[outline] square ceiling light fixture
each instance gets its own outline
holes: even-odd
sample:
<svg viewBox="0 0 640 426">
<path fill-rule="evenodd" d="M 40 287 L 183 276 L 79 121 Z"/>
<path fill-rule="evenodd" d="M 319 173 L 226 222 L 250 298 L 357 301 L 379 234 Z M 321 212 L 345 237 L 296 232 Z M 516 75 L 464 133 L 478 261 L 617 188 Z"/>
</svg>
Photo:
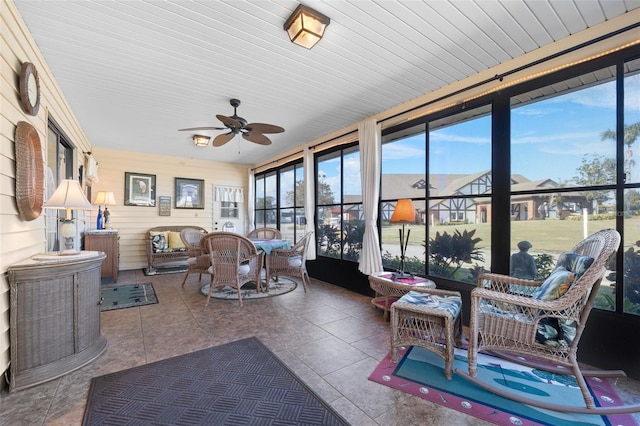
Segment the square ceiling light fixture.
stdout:
<svg viewBox="0 0 640 426">
<path fill-rule="evenodd" d="M 330 22 L 330 18 L 306 6 L 299 4 L 298 6 L 286 21 L 284 27 L 288 34 L 290 39 L 293 43 L 301 46 L 310 49 L 322 38 L 326 27 Z"/>
<path fill-rule="evenodd" d="M 207 136 L 199 135 L 195 135 L 194 134 L 193 139 L 195 145 L 201 147 L 208 146 L 209 142 L 211 138 Z"/>
</svg>

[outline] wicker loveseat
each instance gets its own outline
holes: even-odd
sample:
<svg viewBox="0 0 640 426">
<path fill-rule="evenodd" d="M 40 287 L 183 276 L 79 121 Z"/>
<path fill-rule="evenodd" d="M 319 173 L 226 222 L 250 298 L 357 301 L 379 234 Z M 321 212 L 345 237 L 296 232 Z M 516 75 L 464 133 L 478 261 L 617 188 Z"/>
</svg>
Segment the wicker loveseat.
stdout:
<svg viewBox="0 0 640 426">
<path fill-rule="evenodd" d="M 180 237 L 180 232 L 184 229 L 191 228 L 201 230 L 206 233 L 205 229 L 198 226 L 187 225 L 181 226 L 159 226 L 151 228 L 146 232 L 145 244 L 148 262 L 147 274 L 151 274 L 155 273 L 157 267 L 166 266 L 164 267 L 174 266 L 179 262 L 185 263 L 188 258 L 188 253 L 184 246 Z"/>
</svg>

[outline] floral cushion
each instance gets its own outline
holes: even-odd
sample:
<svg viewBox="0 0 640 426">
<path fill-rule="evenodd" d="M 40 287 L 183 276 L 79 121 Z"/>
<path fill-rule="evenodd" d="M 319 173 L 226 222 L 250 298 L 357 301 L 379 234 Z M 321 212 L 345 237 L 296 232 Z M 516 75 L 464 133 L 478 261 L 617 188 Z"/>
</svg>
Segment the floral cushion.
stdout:
<svg viewBox="0 0 640 426">
<path fill-rule="evenodd" d="M 532 297 L 541 300 L 550 301 L 555 300 L 563 296 L 568 290 L 572 284 L 580 278 L 592 264 L 594 259 L 590 257 L 571 252 L 565 252 L 560 255 L 556 265 L 556 268 L 533 295 Z M 575 337 L 577 324 L 575 320 L 571 320 L 547 317 L 540 320 L 537 327 L 536 339 L 539 343 L 556 348 L 565 349 L 570 345 Z"/>
<path fill-rule="evenodd" d="M 563 269 L 557 269 L 553 272 L 550 275 L 534 293 L 532 297 L 539 300 L 551 301 L 559 298 L 566 293 L 570 286 L 572 285 L 576 278 L 576 273 Z"/>
<path fill-rule="evenodd" d="M 556 269 L 564 268 L 566 270 L 576 273 L 576 280 L 581 277 L 592 264 L 594 261 L 594 259 L 590 257 L 571 252 L 563 252 L 559 257 L 556 265 Z"/>
<path fill-rule="evenodd" d="M 457 296 L 441 296 L 418 292 L 410 291 L 400 298 L 397 303 L 406 303 L 414 305 L 423 306 L 433 309 L 443 310 L 449 312 L 453 318 L 457 317 L 461 306 L 461 299 Z"/>
<path fill-rule="evenodd" d="M 153 252 L 165 252 L 169 251 L 169 248 L 167 238 L 164 233 L 158 233 L 155 235 L 151 236 L 151 239 Z"/>
</svg>

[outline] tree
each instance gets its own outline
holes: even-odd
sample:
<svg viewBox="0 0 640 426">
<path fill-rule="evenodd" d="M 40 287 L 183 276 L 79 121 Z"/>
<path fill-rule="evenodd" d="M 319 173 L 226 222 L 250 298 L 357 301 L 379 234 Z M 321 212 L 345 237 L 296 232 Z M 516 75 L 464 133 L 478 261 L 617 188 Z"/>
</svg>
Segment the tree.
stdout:
<svg viewBox="0 0 640 426">
<path fill-rule="evenodd" d="M 616 160 L 611 158 L 606 158 L 602 155 L 592 155 L 590 160 L 586 154 L 582 160 L 582 164 L 577 168 L 578 176 L 572 177 L 575 183 L 582 186 L 594 186 L 612 184 L 616 182 Z M 595 213 L 598 213 L 598 206 L 606 202 L 609 198 L 609 194 L 605 191 L 588 191 L 584 193 L 587 200 L 595 201 L 596 205 Z"/>
<path fill-rule="evenodd" d="M 263 198 L 258 198 L 256 202 L 256 208 L 259 209 L 264 209 L 275 208 L 275 198 L 272 196 L 266 196 Z"/>
<path fill-rule="evenodd" d="M 640 136 L 640 122 L 637 122 L 630 125 L 624 125 L 623 136 L 623 143 L 627 146 L 627 150 L 625 154 L 625 172 L 628 178 L 630 176 L 631 170 L 636 164 L 633 158 L 633 153 L 632 146 Z M 608 139 L 616 141 L 617 137 L 616 131 L 608 129 L 601 134 L 601 140 L 606 140 Z"/>
<path fill-rule="evenodd" d="M 320 179 L 316 188 L 316 193 L 318 204 L 325 205 L 334 203 L 334 195 L 329 184 Z M 293 203 L 294 199 L 294 191 L 288 191 L 286 194 L 286 200 L 289 205 L 302 206 L 304 205 L 304 180 L 296 181 L 295 192 L 295 204 Z"/>
<path fill-rule="evenodd" d="M 632 189 L 626 192 L 624 197 L 626 209 L 629 211 L 640 211 L 640 192 Z"/>
</svg>

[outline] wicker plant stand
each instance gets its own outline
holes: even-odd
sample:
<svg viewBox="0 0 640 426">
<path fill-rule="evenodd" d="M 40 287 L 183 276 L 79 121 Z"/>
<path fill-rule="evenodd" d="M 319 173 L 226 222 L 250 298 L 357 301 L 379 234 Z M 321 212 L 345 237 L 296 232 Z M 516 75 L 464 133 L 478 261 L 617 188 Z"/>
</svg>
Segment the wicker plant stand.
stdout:
<svg viewBox="0 0 640 426">
<path fill-rule="evenodd" d="M 391 342 L 392 362 L 397 362 L 397 348 L 403 346 L 414 346 L 423 348 L 433 352 L 445 360 L 445 374 L 448 380 L 452 380 L 452 369 L 454 357 L 454 346 L 460 346 L 462 337 L 460 308 L 461 304 L 460 293 L 452 291 L 416 288 L 401 298 L 391 306 Z"/>
</svg>

